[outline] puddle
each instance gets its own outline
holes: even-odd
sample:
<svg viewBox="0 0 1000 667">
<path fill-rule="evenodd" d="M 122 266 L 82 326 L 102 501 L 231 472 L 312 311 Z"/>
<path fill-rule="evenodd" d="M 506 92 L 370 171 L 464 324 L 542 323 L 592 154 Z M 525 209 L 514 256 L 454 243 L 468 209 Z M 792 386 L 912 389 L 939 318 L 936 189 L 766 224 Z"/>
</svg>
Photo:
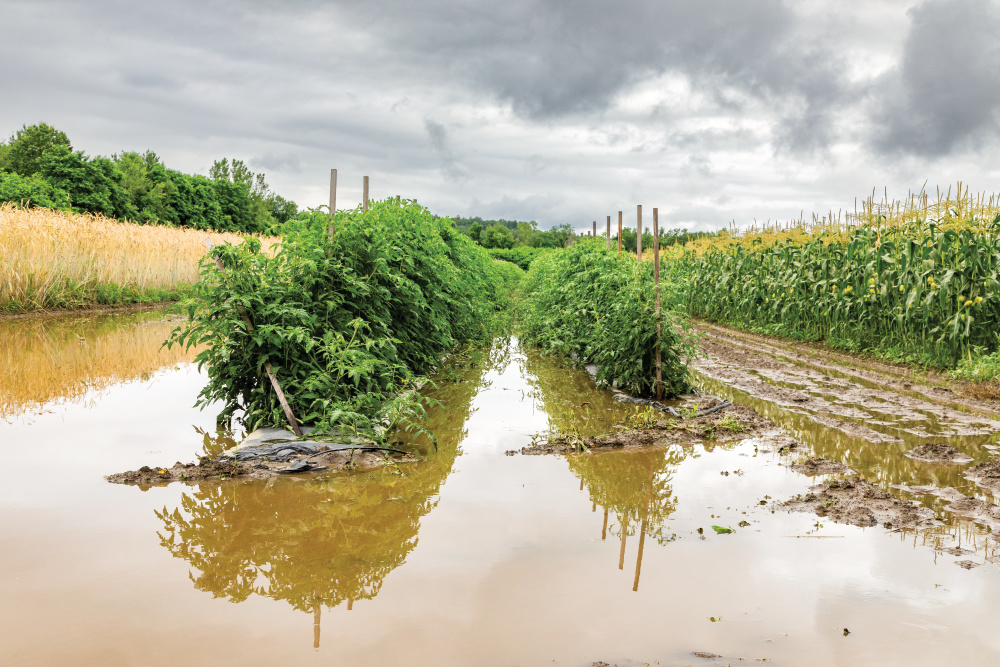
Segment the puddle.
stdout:
<svg viewBox="0 0 1000 667">
<path fill-rule="evenodd" d="M 724 664 L 762 660 L 781 665 L 902 664 L 991 664 L 1000 660 L 997 543 L 981 524 L 943 514 L 932 495 L 920 499 L 947 520 L 926 531 L 860 528 L 785 509 L 777 501 L 805 493 L 818 480 L 792 471 L 788 465 L 814 455 L 842 462 L 883 489 L 891 484 L 948 486 L 983 497 L 958 466 L 930 465 L 904 456 L 915 445 L 938 439 L 981 462 L 991 458 L 991 435 L 958 433 L 946 417 L 931 440 L 904 431 L 919 428 L 924 418 L 897 414 L 878 401 L 881 422 L 910 419 L 897 441 L 874 443 L 816 421 L 818 413 L 755 398 L 728 383 L 702 377 L 705 388 L 758 410 L 804 444 L 801 455 L 769 450 L 765 438 L 567 456 L 506 456 L 545 431 L 575 429 L 584 437 L 604 432 L 636 410 L 595 389 L 586 372 L 518 348 L 516 340 L 456 359 L 437 379 L 429 425 L 439 443 L 409 442 L 423 460 L 362 474 L 320 473 L 300 477 L 135 488 L 108 484 L 102 475 L 156 461 L 166 465 L 225 450 L 233 438 L 214 432 L 214 414 L 191 408 L 204 377 L 181 357 L 164 356 L 158 344 L 173 326 L 147 314 L 96 324 L 67 318 L 43 335 L 33 328 L 0 328 L 0 347 L 11 361 L 36 370 L 30 389 L 3 384 L 8 420 L 0 423 L 0 450 L 16 471 L 0 487 L 4 547 L 0 552 L 0 664 L 155 664 L 550 665 Z"/>
</svg>

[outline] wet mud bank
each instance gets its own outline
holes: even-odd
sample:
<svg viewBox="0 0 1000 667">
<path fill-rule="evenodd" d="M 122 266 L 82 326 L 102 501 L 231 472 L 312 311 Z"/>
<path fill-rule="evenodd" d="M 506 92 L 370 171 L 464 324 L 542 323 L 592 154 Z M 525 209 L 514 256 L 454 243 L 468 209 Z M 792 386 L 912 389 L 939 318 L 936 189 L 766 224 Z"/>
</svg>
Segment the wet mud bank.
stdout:
<svg viewBox="0 0 1000 667">
<path fill-rule="evenodd" d="M 799 460 L 789 466 L 803 475 L 825 478 L 807 492 L 776 504 L 779 509 L 812 513 L 823 519 L 853 526 L 936 533 L 946 524 L 970 519 L 992 543 L 1000 536 L 1000 445 L 1000 415 L 994 402 L 972 400 L 955 392 L 934 376 L 917 379 L 904 370 L 877 363 L 866 369 L 864 360 L 701 323 L 703 357 L 693 362 L 702 389 L 751 408 L 774 422 L 785 435 L 803 444 Z"/>
<path fill-rule="evenodd" d="M 234 478 L 265 479 L 282 475 L 294 475 L 330 471 L 366 471 L 416 460 L 412 454 L 398 450 L 375 446 L 356 436 L 325 436 L 330 442 L 298 438 L 289 430 L 278 428 L 262 428 L 251 433 L 238 445 L 215 456 L 202 456 L 197 463 L 176 463 L 170 467 L 156 467 L 144 466 L 136 470 L 109 475 L 108 482 L 144 486 L 162 485 L 177 481 L 225 480 Z M 311 428 L 303 427 L 304 438 L 310 434 Z"/>
<path fill-rule="evenodd" d="M 645 416 L 646 425 L 630 428 L 626 423 L 619 432 L 585 437 L 572 433 L 557 433 L 540 436 L 519 450 L 508 450 L 506 454 L 540 455 L 573 452 L 594 452 L 652 447 L 668 447 L 673 445 L 694 446 L 708 441 L 718 443 L 735 442 L 767 433 L 772 439 L 782 437 L 774 429 L 774 424 L 749 407 L 724 403 L 716 397 L 692 397 L 676 406 L 679 412 L 696 413 L 721 408 L 703 416 L 675 417 L 668 413 L 650 410 Z M 774 444 L 781 444 L 775 439 Z"/>
</svg>

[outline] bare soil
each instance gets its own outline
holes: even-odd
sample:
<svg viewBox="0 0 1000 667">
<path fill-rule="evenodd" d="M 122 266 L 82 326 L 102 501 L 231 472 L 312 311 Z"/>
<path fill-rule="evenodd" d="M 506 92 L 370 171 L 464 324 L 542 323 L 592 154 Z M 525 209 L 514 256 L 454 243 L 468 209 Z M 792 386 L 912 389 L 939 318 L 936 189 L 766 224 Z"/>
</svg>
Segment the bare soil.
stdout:
<svg viewBox="0 0 1000 667">
<path fill-rule="evenodd" d="M 507 454 L 541 455 L 592 450 L 631 449 L 646 447 L 675 445 L 690 446 L 708 441 L 725 442 L 753 437 L 775 428 L 775 424 L 747 406 L 732 405 L 709 415 L 685 420 L 672 418 L 660 420 L 648 428 L 634 429 L 596 437 L 578 437 L 570 435 L 560 435 L 536 442 L 519 450 L 509 450 Z M 716 397 L 708 397 L 696 405 L 697 409 L 707 409 L 721 403 Z"/>
<path fill-rule="evenodd" d="M 148 487 L 165 485 L 175 481 L 225 480 L 235 478 L 262 479 L 290 473 L 288 468 L 301 459 L 306 459 L 305 455 L 294 457 L 286 462 L 269 461 L 249 462 L 222 461 L 203 456 L 198 464 L 177 462 L 169 468 L 143 466 L 137 470 L 114 474 L 107 477 L 108 482 Z M 302 474 L 332 470 L 371 470 L 395 463 L 415 460 L 414 456 L 396 457 L 389 459 L 387 455 L 377 452 L 354 450 L 337 450 L 309 457 L 310 469 L 295 474 Z"/>
<path fill-rule="evenodd" d="M 1000 460 L 995 459 L 978 465 L 966 470 L 965 477 L 995 495 L 1000 495 Z"/>
<path fill-rule="evenodd" d="M 905 454 L 906 456 L 915 460 L 932 463 L 946 463 L 961 464 L 973 461 L 973 458 L 961 452 L 955 447 L 941 443 L 929 443 L 915 447 Z"/>
<path fill-rule="evenodd" d="M 814 457 L 802 462 L 791 465 L 791 469 L 802 474 L 811 476 L 833 474 L 850 474 L 854 472 L 851 469 L 842 463 L 829 459 L 821 457 Z"/>
<path fill-rule="evenodd" d="M 54 317 L 70 315 L 83 315 L 113 313 L 123 313 L 140 312 L 165 309 L 176 302 L 147 302 L 149 303 L 110 305 L 90 305 L 77 308 L 51 309 L 42 309 L 10 313 L 0 313 L 0 321 L 13 319 L 46 317 Z"/>
<path fill-rule="evenodd" d="M 783 506 L 795 511 L 811 512 L 835 522 L 864 527 L 876 526 L 880 524 L 886 528 L 902 528 L 919 529 L 931 527 L 940 523 L 933 511 L 914 502 L 908 503 L 895 498 L 889 493 L 859 477 L 830 480 L 811 488 L 809 494 L 786 501 Z"/>
</svg>

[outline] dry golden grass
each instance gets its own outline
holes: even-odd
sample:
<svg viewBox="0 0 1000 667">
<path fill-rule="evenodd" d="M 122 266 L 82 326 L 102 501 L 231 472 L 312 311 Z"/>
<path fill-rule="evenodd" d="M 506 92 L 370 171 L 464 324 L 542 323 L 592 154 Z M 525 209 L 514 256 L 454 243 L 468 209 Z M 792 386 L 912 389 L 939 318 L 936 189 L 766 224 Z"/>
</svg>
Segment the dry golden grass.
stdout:
<svg viewBox="0 0 1000 667">
<path fill-rule="evenodd" d="M 178 285 L 195 283 L 199 278 L 198 263 L 207 250 L 206 238 L 216 244 L 241 241 L 241 235 L 153 225 L 140 225 L 118 221 L 97 215 L 81 215 L 40 208 L 22 209 L 9 203 L 0 205 L 0 310 L 26 310 L 60 305 L 68 285 L 75 286 L 78 293 L 86 293 L 101 285 L 114 285 L 138 292 L 175 289 Z M 265 248 L 278 239 L 261 239 Z"/>
<path fill-rule="evenodd" d="M 161 348 L 163 342 L 178 323 L 164 320 L 164 314 L 156 312 L 81 316 L 35 317 L 0 320 L 0 361 L 4 368 L 4 381 L 0 383 L 0 419 L 8 419 L 24 413 L 37 411 L 50 402 L 75 402 L 115 384 L 148 377 L 159 369 L 191 360 L 197 351 L 176 346 L 171 349 Z"/>
<path fill-rule="evenodd" d="M 927 228 L 925 223 L 934 222 L 942 229 L 971 228 L 984 231 L 1000 212 L 1000 195 L 989 193 L 971 193 L 959 183 L 953 193 L 951 188 L 944 192 L 911 194 L 903 200 L 890 200 L 887 194 L 880 202 L 873 196 L 855 204 L 854 211 L 830 211 L 825 215 L 812 215 L 810 220 L 801 219 L 783 223 L 755 224 L 744 230 L 735 228 L 721 232 L 719 236 L 691 241 L 684 247 L 700 254 L 713 247 L 720 248 L 736 243 L 745 247 L 765 248 L 788 241 L 801 244 L 809 243 L 821 236 L 826 244 L 849 242 L 853 230 L 861 228 L 884 230 L 905 228 L 919 237 Z"/>
</svg>

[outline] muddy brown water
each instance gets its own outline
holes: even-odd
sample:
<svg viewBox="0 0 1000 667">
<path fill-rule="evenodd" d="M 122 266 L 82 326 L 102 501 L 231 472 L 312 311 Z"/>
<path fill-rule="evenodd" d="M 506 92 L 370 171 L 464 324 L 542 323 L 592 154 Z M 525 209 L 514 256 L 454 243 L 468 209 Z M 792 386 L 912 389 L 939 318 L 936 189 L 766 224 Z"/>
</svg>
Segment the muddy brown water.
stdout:
<svg viewBox="0 0 1000 667">
<path fill-rule="evenodd" d="M 849 424 L 871 427 L 842 387 L 824 395 L 822 376 L 812 385 L 807 370 L 707 361 L 700 364 L 703 388 L 755 407 L 808 447 L 793 456 L 769 450 L 767 440 L 569 456 L 507 456 L 550 428 L 596 434 L 627 418 L 634 408 L 615 403 L 581 371 L 505 342 L 487 353 L 455 359 L 439 377 L 430 424 L 439 448 L 413 442 L 423 461 L 372 473 L 146 488 L 107 484 L 102 476 L 157 461 L 165 465 L 229 447 L 231 436 L 214 434 L 214 413 L 191 408 L 204 379 L 183 354 L 158 348 L 174 324 L 157 313 L 0 321 L 0 354 L 8 369 L 0 383 L 0 448 L 7 466 L 0 492 L 0 665 L 323 664 L 362 665 L 703 665 L 758 661 L 788 665 L 987 665 L 1000 663 L 1000 570 L 993 562 L 995 542 L 984 526 L 947 516 L 939 528 L 917 533 L 831 524 L 809 514 L 784 512 L 774 501 L 804 493 L 815 481 L 787 467 L 812 453 L 844 463 L 885 489 L 892 484 L 935 484 L 986 497 L 960 475 L 963 466 L 933 466 L 904 457 L 909 446 L 934 439 L 954 445 L 980 462 L 991 457 L 996 444 L 989 430 L 921 405 L 878 410 L 882 439 L 873 442 Z M 758 379 L 795 384 L 832 407 L 741 390 L 738 385 Z M 715 535 L 712 525 L 735 528 L 732 534 Z"/>
</svg>

